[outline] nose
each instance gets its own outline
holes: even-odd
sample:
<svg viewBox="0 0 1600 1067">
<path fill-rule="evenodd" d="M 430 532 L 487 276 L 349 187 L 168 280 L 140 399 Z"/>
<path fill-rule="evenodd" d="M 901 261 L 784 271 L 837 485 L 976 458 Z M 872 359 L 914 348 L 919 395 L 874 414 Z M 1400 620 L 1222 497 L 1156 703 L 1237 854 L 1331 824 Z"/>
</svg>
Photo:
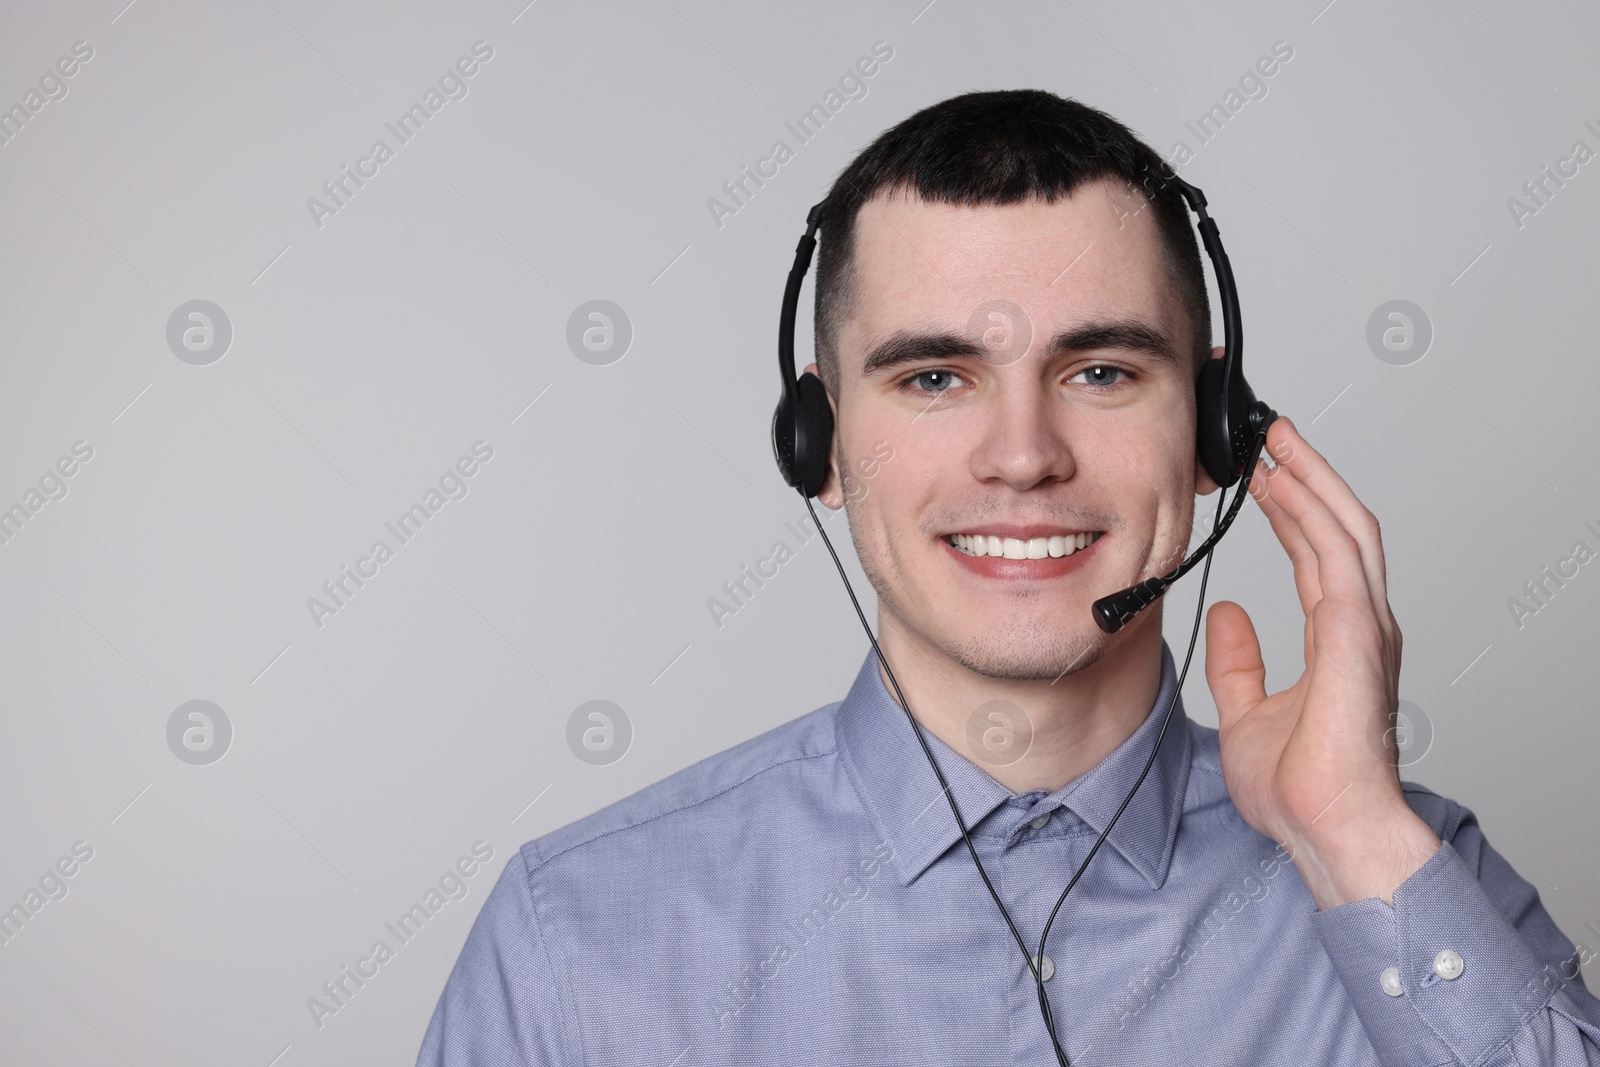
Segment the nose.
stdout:
<svg viewBox="0 0 1600 1067">
<path fill-rule="evenodd" d="M 1064 399 L 1036 381 L 1015 380 L 1000 388 L 983 413 L 985 428 L 971 455 L 971 472 L 978 481 L 998 479 L 1013 489 L 1022 492 L 1053 480 L 1066 480 L 1076 472 L 1073 452 L 1062 431 L 1062 419 L 1071 414 L 1063 411 Z"/>
</svg>

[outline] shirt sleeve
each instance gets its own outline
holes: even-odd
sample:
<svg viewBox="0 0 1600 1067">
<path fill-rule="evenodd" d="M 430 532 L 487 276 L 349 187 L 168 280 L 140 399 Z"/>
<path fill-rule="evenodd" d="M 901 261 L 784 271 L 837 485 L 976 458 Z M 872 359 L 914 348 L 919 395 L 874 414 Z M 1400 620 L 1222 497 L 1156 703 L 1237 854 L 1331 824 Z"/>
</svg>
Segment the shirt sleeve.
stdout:
<svg viewBox="0 0 1600 1067">
<path fill-rule="evenodd" d="M 573 1032 L 563 1025 L 571 1002 L 559 980 L 536 909 L 533 880 L 524 850 L 510 859 L 475 920 L 425 1032 L 416 1067 L 552 1067 L 581 1061 L 565 1047 L 565 1035 Z"/>
<path fill-rule="evenodd" d="M 1580 968 L 1593 952 L 1576 950 L 1551 919 L 1537 893 L 1486 840 L 1471 810 L 1408 782 L 1408 802 L 1441 835 L 1442 847 L 1394 892 L 1394 906 L 1374 897 L 1313 913 L 1313 923 L 1381 1063 L 1387 1066 L 1457 1064 L 1476 1067 L 1600 1066 L 1600 1002 L 1586 989 Z"/>
</svg>

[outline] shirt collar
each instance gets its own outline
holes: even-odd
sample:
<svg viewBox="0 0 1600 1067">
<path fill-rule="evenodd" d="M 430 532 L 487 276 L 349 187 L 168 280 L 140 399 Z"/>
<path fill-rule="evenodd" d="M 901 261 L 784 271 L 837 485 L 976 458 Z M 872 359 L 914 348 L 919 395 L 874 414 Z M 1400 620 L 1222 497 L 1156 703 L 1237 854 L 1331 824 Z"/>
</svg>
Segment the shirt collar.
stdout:
<svg viewBox="0 0 1600 1067">
<path fill-rule="evenodd" d="M 896 866 L 902 884 L 909 884 L 961 839 L 961 833 L 905 713 L 884 685 L 875 654 L 870 651 L 836 717 L 837 740 L 859 795 L 881 839 L 894 845 Z M 1157 890 L 1163 884 L 1169 868 L 1187 784 L 1192 749 L 1189 723 L 1179 694 L 1155 762 L 1105 842 Z M 1176 695 L 1176 670 L 1169 646 L 1162 640 L 1160 691 L 1140 726 L 1099 764 L 1038 802 L 1032 810 L 1040 812 L 1067 807 L 1099 834 L 1112 819 L 1149 757 L 1169 701 Z M 923 727 L 922 732 L 948 782 L 969 832 L 1015 794 Z"/>
</svg>

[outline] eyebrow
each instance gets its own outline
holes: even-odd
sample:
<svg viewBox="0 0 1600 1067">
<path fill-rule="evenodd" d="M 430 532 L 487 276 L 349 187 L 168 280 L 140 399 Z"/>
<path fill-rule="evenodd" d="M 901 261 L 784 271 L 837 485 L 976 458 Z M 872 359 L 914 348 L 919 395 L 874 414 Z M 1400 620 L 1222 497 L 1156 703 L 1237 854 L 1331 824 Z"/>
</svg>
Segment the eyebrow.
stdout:
<svg viewBox="0 0 1600 1067">
<path fill-rule="evenodd" d="M 1143 323 L 1132 320 L 1108 320 L 1086 323 L 1061 332 L 1054 336 L 1045 350 L 1050 355 L 1076 351 L 1115 349 L 1140 353 L 1164 364 L 1179 365 L 1179 356 L 1165 335 Z M 862 375 L 869 376 L 900 365 L 924 360 L 984 355 L 985 349 L 982 345 L 960 334 L 945 332 L 920 333 L 901 330 L 872 348 L 863 362 Z"/>
</svg>

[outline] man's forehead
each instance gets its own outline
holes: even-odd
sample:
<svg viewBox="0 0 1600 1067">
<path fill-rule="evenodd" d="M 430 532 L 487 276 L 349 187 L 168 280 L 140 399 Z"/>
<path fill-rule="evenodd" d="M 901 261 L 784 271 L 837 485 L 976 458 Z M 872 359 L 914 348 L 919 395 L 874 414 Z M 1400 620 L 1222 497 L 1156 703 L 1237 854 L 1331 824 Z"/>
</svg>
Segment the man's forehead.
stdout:
<svg viewBox="0 0 1600 1067">
<path fill-rule="evenodd" d="M 1118 180 L 1099 179 L 1051 202 L 1036 197 L 1012 204 L 971 206 L 927 201 L 903 190 L 875 196 L 861 208 L 856 227 L 854 317 L 846 330 L 859 339 L 901 326 L 906 318 L 964 320 L 968 312 L 988 301 L 1009 300 L 1046 319 L 1087 314 L 1145 318 L 1166 331 L 1182 328 L 1172 315 L 1180 313 L 1152 210 L 1138 190 Z"/>
<path fill-rule="evenodd" d="M 925 269 L 947 275 L 985 270 L 1015 271 L 1048 270 L 1075 240 L 1077 250 L 1089 242 L 1108 243 L 1114 236 L 1126 257 L 1159 252 L 1154 214 L 1138 189 L 1110 179 L 1097 179 L 1051 201 L 1035 196 L 1014 203 L 969 205 L 925 200 L 904 189 L 876 195 L 859 209 L 856 224 L 856 253 L 876 260 L 922 265 Z"/>
</svg>

